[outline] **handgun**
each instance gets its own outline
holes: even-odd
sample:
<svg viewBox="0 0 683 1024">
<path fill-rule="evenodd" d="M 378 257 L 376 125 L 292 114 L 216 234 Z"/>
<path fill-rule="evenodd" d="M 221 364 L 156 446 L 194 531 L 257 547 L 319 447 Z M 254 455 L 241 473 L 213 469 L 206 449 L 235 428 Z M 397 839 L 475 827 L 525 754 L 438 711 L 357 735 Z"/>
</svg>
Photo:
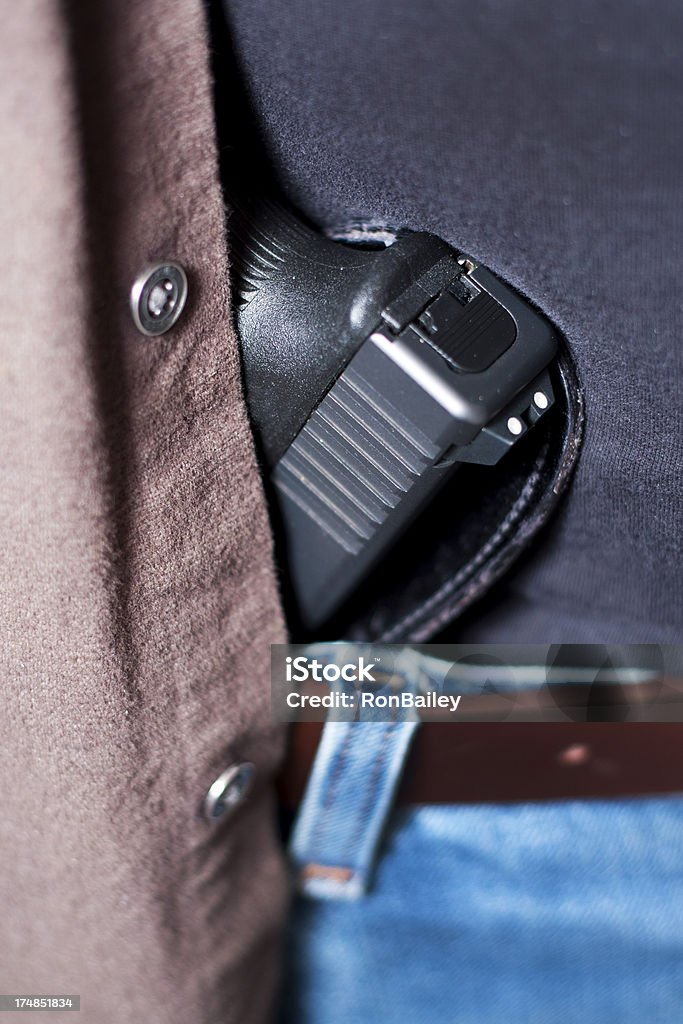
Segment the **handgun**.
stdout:
<svg viewBox="0 0 683 1024">
<path fill-rule="evenodd" d="M 494 466 L 543 418 L 555 400 L 549 369 L 558 348 L 553 327 L 538 311 L 488 269 L 432 233 L 406 230 L 396 232 L 387 246 L 360 246 L 328 238 L 276 200 L 253 198 L 236 202 L 231 224 L 235 305 L 247 400 L 269 484 L 279 559 L 297 618 L 309 631 L 321 627 L 360 585 L 462 463 Z"/>
</svg>

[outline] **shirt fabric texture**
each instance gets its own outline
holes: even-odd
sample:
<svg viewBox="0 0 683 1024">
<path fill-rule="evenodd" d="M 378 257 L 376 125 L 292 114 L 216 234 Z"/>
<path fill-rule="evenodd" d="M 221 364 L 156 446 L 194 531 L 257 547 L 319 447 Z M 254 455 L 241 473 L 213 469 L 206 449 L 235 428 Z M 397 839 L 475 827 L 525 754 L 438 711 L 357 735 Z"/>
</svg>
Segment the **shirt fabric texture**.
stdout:
<svg viewBox="0 0 683 1024">
<path fill-rule="evenodd" d="M 6 8 L 0 40 L 0 149 L 4 177 L 0 200 L 0 367 L 1 641 L 0 976 L 4 993 L 80 993 L 83 1022 L 262 1022 L 272 1002 L 285 894 L 284 874 L 274 834 L 269 779 L 281 748 L 269 710 L 269 643 L 284 640 L 265 505 L 241 388 L 237 345 L 230 318 L 224 214 L 217 166 L 206 26 L 200 1 L 83 4 L 30 0 Z M 189 304 L 172 332 L 146 339 L 134 327 L 127 300 L 134 280 L 146 264 L 171 258 L 186 266 L 190 282 Z M 206 790 L 229 764 L 246 759 L 257 765 L 255 790 L 229 822 L 212 824 L 201 815 Z"/>
</svg>

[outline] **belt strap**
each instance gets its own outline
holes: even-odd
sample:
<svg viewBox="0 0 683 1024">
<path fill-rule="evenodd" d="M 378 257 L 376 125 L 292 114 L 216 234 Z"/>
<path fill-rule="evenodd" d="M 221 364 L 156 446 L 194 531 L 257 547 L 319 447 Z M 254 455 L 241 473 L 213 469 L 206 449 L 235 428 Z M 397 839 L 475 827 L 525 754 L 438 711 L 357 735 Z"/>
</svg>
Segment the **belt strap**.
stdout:
<svg viewBox="0 0 683 1024">
<path fill-rule="evenodd" d="M 406 804 L 508 802 L 568 799 L 583 799 L 683 792 L 683 725 L 678 723 L 425 723 L 421 724 L 397 790 L 397 801 Z M 322 728 L 321 723 L 296 723 L 291 730 L 289 748 L 280 782 L 281 799 L 291 810 L 299 806 L 316 752 Z M 370 725 L 347 725 L 361 736 Z"/>
<path fill-rule="evenodd" d="M 357 899 L 366 892 L 384 828 L 392 809 L 412 739 L 419 724 L 419 718 L 413 710 L 397 709 L 391 720 L 382 720 L 382 716 L 372 712 L 358 722 L 344 710 L 327 721 L 319 738 L 312 769 L 307 775 L 306 789 L 290 841 L 290 856 L 297 872 L 299 889 L 308 895 L 328 899 Z M 421 656 L 408 649 L 397 658 L 396 673 L 402 678 L 404 689 L 415 691 L 420 679 Z M 330 645 L 326 652 L 329 660 L 344 659 L 343 645 Z"/>
<path fill-rule="evenodd" d="M 367 890 L 372 868 L 408 750 L 418 722 L 413 720 L 390 722 L 329 722 L 325 725 L 313 768 L 290 842 L 290 855 L 295 867 L 299 888 L 308 895 L 327 899 L 356 899 Z"/>
</svg>

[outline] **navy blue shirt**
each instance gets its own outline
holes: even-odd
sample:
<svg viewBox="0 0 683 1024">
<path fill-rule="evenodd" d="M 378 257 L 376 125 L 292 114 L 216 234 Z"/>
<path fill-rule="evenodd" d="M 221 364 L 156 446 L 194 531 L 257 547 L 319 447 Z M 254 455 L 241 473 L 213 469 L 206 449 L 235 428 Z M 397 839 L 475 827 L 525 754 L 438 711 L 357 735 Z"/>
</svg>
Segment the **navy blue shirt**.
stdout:
<svg viewBox="0 0 683 1024">
<path fill-rule="evenodd" d="M 588 418 L 584 450 L 564 507 L 515 568 L 454 632 L 454 638 L 467 641 L 674 642 L 683 640 L 683 560 L 681 556 L 683 467 L 683 200 L 682 196 L 683 6 L 668 0 L 559 4 L 533 0 L 490 0 L 484 3 L 339 0 L 231 0 L 226 4 L 234 44 L 275 171 L 291 199 L 320 226 L 342 230 L 355 223 L 430 229 L 486 264 L 535 302 L 566 335 L 585 386 Z"/>
</svg>

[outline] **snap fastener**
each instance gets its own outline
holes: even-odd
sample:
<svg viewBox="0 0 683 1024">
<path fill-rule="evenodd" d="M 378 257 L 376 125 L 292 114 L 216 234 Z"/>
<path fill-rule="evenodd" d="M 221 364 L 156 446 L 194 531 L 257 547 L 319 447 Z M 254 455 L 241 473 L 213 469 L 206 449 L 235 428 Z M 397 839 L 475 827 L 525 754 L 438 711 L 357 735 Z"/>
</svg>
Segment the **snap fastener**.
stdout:
<svg viewBox="0 0 683 1024">
<path fill-rule="evenodd" d="M 177 322 L 187 301 L 188 283 L 185 270 L 172 260 L 146 267 L 137 278 L 132 288 L 130 300 L 132 316 L 137 329 L 146 336 L 156 336 L 165 333 Z"/>
<path fill-rule="evenodd" d="M 251 788 L 256 767 L 251 762 L 243 762 L 229 767 L 213 782 L 208 791 L 204 803 L 204 813 L 209 820 L 216 821 L 230 816 L 243 801 Z"/>
</svg>

